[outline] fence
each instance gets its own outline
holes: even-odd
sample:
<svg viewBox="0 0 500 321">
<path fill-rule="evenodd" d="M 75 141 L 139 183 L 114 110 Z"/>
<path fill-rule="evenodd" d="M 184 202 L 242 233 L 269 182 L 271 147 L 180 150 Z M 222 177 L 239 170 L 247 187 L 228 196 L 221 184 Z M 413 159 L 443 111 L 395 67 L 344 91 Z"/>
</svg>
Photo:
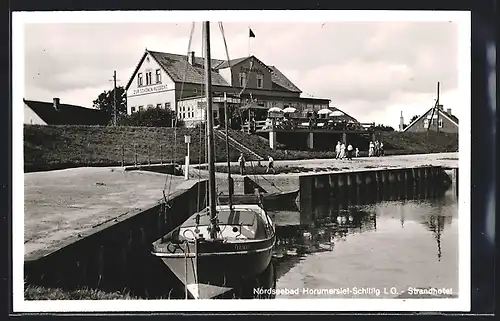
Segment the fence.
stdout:
<svg viewBox="0 0 500 321">
<path fill-rule="evenodd" d="M 119 164 L 122 166 L 133 164 L 135 166 L 140 165 L 163 164 L 178 162 L 183 160 L 187 154 L 187 148 L 179 149 L 175 150 L 175 146 L 167 144 L 122 144 L 117 147 Z M 190 156 L 194 156 L 198 157 L 198 154 Z"/>
</svg>

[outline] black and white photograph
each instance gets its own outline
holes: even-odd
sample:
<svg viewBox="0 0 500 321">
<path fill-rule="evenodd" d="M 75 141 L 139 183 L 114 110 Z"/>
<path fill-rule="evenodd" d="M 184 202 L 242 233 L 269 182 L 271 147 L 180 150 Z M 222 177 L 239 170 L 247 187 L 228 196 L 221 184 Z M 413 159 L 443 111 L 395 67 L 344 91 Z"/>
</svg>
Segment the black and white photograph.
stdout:
<svg viewBox="0 0 500 321">
<path fill-rule="evenodd" d="M 13 272 L 14 312 L 208 311 L 469 311 L 470 307 L 470 14 L 465 12 L 310 11 L 205 11 L 13 12 L 13 193 Z"/>
</svg>

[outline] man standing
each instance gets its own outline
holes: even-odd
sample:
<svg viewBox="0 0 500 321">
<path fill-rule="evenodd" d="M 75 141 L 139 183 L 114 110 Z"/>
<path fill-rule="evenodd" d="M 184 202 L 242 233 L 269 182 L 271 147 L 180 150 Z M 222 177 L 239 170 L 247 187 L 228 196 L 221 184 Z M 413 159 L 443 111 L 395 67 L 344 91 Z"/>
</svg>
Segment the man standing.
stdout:
<svg viewBox="0 0 500 321">
<path fill-rule="evenodd" d="M 244 155 L 245 154 L 241 153 L 239 159 L 238 159 L 240 170 L 240 175 L 245 175 L 245 160 Z"/>
<path fill-rule="evenodd" d="M 340 141 L 338 141 L 336 147 L 335 146 L 336 155 L 336 159 L 338 159 L 340 155 L 340 151 L 341 145 Z"/>
<path fill-rule="evenodd" d="M 268 168 L 266 170 L 266 174 L 270 171 L 272 170 L 273 174 L 275 174 L 274 163 L 274 159 L 270 156 L 268 156 Z"/>
<path fill-rule="evenodd" d="M 353 148 L 351 144 L 350 143 L 347 147 L 347 158 L 348 160 L 352 160 L 352 158 Z"/>
</svg>

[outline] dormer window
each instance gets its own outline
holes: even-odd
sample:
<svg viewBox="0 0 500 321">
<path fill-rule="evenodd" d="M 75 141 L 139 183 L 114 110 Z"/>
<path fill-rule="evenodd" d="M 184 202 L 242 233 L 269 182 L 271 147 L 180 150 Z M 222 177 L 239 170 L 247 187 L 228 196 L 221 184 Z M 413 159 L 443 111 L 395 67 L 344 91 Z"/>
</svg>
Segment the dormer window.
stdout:
<svg viewBox="0 0 500 321">
<path fill-rule="evenodd" d="M 256 75 L 257 83 L 257 88 L 263 88 L 263 75 L 259 74 Z"/>
<path fill-rule="evenodd" d="M 143 75 L 142 73 L 138 73 L 138 79 L 137 77 L 138 83 L 138 87 L 144 86 L 143 85 Z"/>
</svg>

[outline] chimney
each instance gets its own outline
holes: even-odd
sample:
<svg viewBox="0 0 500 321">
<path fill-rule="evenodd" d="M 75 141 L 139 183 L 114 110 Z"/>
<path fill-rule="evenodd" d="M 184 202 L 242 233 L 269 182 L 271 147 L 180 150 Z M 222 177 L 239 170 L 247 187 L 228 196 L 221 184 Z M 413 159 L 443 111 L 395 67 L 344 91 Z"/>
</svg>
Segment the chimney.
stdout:
<svg viewBox="0 0 500 321">
<path fill-rule="evenodd" d="M 60 103 L 60 99 L 55 97 L 54 99 L 53 97 L 53 106 L 56 111 L 60 110 L 59 109 Z"/>
<path fill-rule="evenodd" d="M 404 123 L 403 112 L 401 111 L 400 121 L 399 128 L 400 131 L 403 131 L 404 130 L 403 126 L 404 128 Z"/>
<path fill-rule="evenodd" d="M 192 51 L 188 53 L 188 62 L 192 65 L 196 64 L 195 63 L 195 53 L 196 52 Z"/>
<path fill-rule="evenodd" d="M 447 108 L 446 110 L 447 114 L 452 115 L 451 108 Z"/>
</svg>

